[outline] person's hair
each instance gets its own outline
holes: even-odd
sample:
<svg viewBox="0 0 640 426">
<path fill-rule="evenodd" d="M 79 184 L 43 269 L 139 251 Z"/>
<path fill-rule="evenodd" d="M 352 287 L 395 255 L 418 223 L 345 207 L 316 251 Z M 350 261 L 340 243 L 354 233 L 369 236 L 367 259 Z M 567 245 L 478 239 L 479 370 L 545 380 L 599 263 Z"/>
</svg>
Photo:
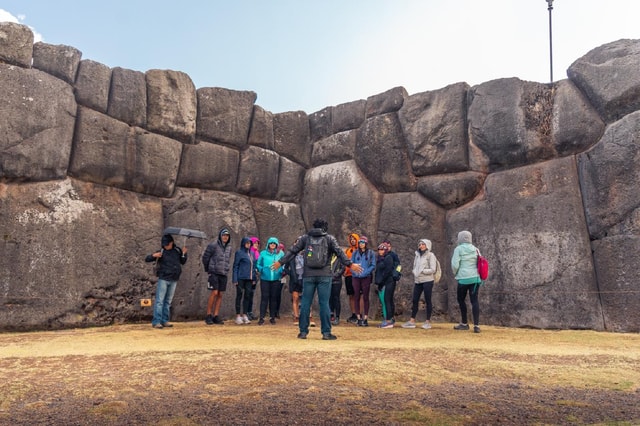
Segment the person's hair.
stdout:
<svg viewBox="0 0 640 426">
<path fill-rule="evenodd" d="M 326 232 L 328 229 L 328 222 L 325 220 L 321 218 L 317 218 L 313 223 L 313 227 L 321 229 Z"/>
</svg>

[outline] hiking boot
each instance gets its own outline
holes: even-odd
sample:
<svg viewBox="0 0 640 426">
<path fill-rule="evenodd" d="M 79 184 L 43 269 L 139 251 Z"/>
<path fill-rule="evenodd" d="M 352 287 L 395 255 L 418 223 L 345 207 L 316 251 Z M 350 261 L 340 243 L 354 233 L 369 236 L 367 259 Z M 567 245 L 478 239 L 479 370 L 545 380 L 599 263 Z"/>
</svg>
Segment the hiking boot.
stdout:
<svg viewBox="0 0 640 426">
<path fill-rule="evenodd" d="M 166 322 L 168 323 L 162 323 L 162 326 L 166 328 L 169 328 L 173 327 L 173 324 Z"/>
<path fill-rule="evenodd" d="M 357 319 L 356 325 L 359 326 L 363 326 L 363 320 L 361 319 Z"/>
<path fill-rule="evenodd" d="M 264 325 L 265 321 L 264 322 L 264 318 L 260 318 L 258 322 L 258 325 Z"/>
<path fill-rule="evenodd" d="M 362 323 L 363 328 L 364 327 L 368 327 L 369 326 L 368 321 L 367 319 L 364 319 Z"/>
<path fill-rule="evenodd" d="M 299 339 L 307 339 L 307 333 L 301 332 L 297 335 L 298 340 Z"/>
<path fill-rule="evenodd" d="M 427 322 L 425 322 L 422 326 L 423 329 L 430 329 L 432 328 L 431 323 Z"/>
<path fill-rule="evenodd" d="M 213 317 L 212 315 L 208 314 L 205 318 L 205 322 L 207 325 L 211 325 L 214 324 Z"/>
<path fill-rule="evenodd" d="M 252 321 L 256 319 L 255 314 L 254 316 L 253 312 L 249 312 L 248 314 L 247 312 L 247 315 L 250 321 Z"/>
<path fill-rule="evenodd" d="M 244 324 L 250 324 L 251 322 L 251 321 L 248 317 L 247 315 L 243 315 L 242 318 Z"/>
<path fill-rule="evenodd" d="M 337 338 L 336 336 L 330 333 L 326 333 L 322 335 L 322 340 L 336 340 Z"/>
<path fill-rule="evenodd" d="M 480 333 L 481 331 L 479 326 L 475 325 L 474 328 L 474 333 Z"/>
<path fill-rule="evenodd" d="M 407 321 L 402 326 L 402 328 L 412 329 L 417 327 L 416 326 L 415 322 Z"/>
<path fill-rule="evenodd" d="M 235 324 L 239 325 L 243 325 L 244 323 L 242 316 L 236 316 L 235 320 Z"/>
<path fill-rule="evenodd" d="M 213 323 L 219 325 L 223 325 L 224 323 L 224 321 L 217 315 L 213 317 Z"/>
<path fill-rule="evenodd" d="M 270 324 L 275 325 L 276 323 L 276 321 L 274 317 L 273 317 L 271 318 L 270 319 Z"/>
<path fill-rule="evenodd" d="M 356 315 L 354 314 L 352 314 L 347 320 L 348 323 L 351 323 L 356 324 L 358 320 Z"/>
<path fill-rule="evenodd" d="M 468 324 L 463 324 L 461 323 L 453 327 L 456 330 L 469 330 L 470 328 Z"/>
<path fill-rule="evenodd" d="M 158 323 L 159 324 L 152 325 L 153 328 L 158 329 L 162 329 L 164 328 L 163 325 Z"/>
</svg>

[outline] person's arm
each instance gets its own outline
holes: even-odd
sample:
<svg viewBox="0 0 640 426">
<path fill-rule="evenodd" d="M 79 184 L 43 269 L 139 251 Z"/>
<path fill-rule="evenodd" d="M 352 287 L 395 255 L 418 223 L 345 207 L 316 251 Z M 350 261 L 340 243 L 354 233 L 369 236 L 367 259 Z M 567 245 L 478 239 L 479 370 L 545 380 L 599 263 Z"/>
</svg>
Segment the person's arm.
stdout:
<svg viewBox="0 0 640 426">
<path fill-rule="evenodd" d="M 239 250 L 234 255 L 234 260 L 232 268 L 232 284 L 237 284 L 238 282 L 238 275 L 239 261 L 242 254 Z"/>
<path fill-rule="evenodd" d="M 183 251 L 181 248 L 177 247 L 178 251 L 180 255 L 180 262 L 183 266 L 186 263 L 187 259 L 187 251 L 186 246 Z"/>
<path fill-rule="evenodd" d="M 456 248 L 454 251 L 451 261 L 451 266 L 454 276 L 457 275 L 458 269 L 459 271 L 460 263 L 459 250 Z"/>
<path fill-rule="evenodd" d="M 209 269 L 209 262 L 212 255 L 213 248 L 213 244 L 209 244 L 205 250 L 202 257 L 202 261 L 204 268 L 205 272 L 209 272 L 208 267 Z"/>
<path fill-rule="evenodd" d="M 282 264 L 288 263 L 292 259 L 306 246 L 307 242 L 306 235 L 305 235 L 298 239 L 297 243 L 291 246 L 283 257 L 279 259 L 271 266 L 271 270 L 276 270 L 280 268 Z"/>
</svg>

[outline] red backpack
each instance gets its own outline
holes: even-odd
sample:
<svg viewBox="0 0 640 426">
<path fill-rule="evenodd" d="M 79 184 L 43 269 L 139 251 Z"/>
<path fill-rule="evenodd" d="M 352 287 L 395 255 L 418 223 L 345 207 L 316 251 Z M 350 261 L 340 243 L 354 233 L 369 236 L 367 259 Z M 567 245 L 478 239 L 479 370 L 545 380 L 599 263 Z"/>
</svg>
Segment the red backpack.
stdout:
<svg viewBox="0 0 640 426">
<path fill-rule="evenodd" d="M 477 267 L 479 275 L 482 281 L 486 280 L 488 277 L 489 270 L 489 266 L 488 262 L 486 258 L 480 255 L 479 251 L 477 249 Z"/>
</svg>

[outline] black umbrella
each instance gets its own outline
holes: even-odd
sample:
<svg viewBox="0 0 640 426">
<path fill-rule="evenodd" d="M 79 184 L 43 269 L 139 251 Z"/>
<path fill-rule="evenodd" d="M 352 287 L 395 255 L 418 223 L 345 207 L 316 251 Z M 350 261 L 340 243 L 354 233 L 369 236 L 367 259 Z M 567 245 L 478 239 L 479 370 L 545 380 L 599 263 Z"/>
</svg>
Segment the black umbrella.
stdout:
<svg viewBox="0 0 640 426">
<path fill-rule="evenodd" d="M 185 228 L 173 227 L 168 227 L 163 231 L 163 235 L 168 234 L 178 235 L 185 236 L 188 238 L 192 238 L 208 239 L 207 235 L 202 231 Z"/>
</svg>

